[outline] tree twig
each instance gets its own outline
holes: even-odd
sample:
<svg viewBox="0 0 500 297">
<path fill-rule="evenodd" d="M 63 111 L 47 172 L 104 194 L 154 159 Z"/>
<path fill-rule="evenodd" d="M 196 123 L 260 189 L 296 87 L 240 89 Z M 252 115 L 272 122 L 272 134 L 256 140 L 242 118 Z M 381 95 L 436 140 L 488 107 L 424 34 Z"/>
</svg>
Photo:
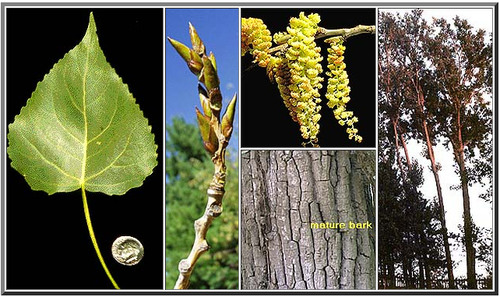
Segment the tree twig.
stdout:
<svg viewBox="0 0 500 297">
<path fill-rule="evenodd" d="M 236 94 L 227 106 L 226 111 L 221 120 L 222 98 L 219 79 L 214 54 L 206 55 L 205 46 L 198 35 L 194 27 L 190 24 L 189 29 L 192 44 L 192 48 L 170 38 L 168 40 L 186 62 L 190 70 L 195 74 L 199 81 L 198 90 L 202 111 L 196 109 L 197 118 L 205 150 L 211 155 L 214 166 L 214 172 L 212 181 L 207 191 L 208 201 L 203 215 L 194 222 L 195 238 L 192 248 L 187 258 L 180 261 L 178 268 L 180 273 L 174 289 L 187 289 L 195 265 L 200 256 L 209 249 L 206 234 L 214 218 L 218 217 L 222 212 L 222 200 L 225 192 L 224 188 L 226 176 L 225 153 L 232 133 L 236 99 Z"/>
<path fill-rule="evenodd" d="M 331 29 L 327 29 L 319 27 L 315 37 L 315 39 L 319 39 L 329 37 L 340 36 L 346 39 L 353 36 L 363 34 L 375 34 L 376 30 L 375 25 L 359 25 L 353 28 Z M 267 53 L 272 53 L 278 51 L 286 49 L 288 45 L 286 42 L 290 37 L 285 35 L 280 41 L 282 44 L 276 46 L 269 49 Z"/>
<path fill-rule="evenodd" d="M 215 169 L 212 182 L 207 192 L 208 200 L 203 216 L 196 220 L 194 224 L 195 232 L 195 239 L 190 253 L 188 257 L 180 261 L 178 268 L 180 273 L 174 289 L 187 289 L 189 286 L 189 281 L 194 267 L 199 257 L 210 248 L 206 240 L 206 234 L 214 218 L 219 216 L 222 212 L 222 199 L 224 194 L 225 172 L 226 168 L 224 159 L 225 152 L 224 148 L 218 155 L 213 158 Z"/>
<path fill-rule="evenodd" d="M 316 36 L 316 39 L 318 39 L 326 37 L 341 36 L 345 39 L 346 39 L 353 36 L 363 34 L 375 34 L 377 28 L 373 25 L 370 26 L 366 25 L 359 25 L 357 26 L 352 28 L 334 29 L 328 29 L 320 28 L 323 30 L 318 30 L 318 32 Z"/>
</svg>

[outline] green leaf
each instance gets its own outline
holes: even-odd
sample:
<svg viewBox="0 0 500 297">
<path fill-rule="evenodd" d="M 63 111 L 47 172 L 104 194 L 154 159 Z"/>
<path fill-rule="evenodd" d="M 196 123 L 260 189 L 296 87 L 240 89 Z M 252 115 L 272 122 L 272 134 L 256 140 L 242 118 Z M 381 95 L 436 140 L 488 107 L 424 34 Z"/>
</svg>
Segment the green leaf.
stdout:
<svg viewBox="0 0 500 297">
<path fill-rule="evenodd" d="M 99 45 L 93 15 L 91 14 L 87 31 L 82 41 L 62 58 L 38 84 L 30 99 L 9 127 L 7 152 L 12 161 L 11 166 L 23 175 L 33 190 L 43 190 L 49 194 L 74 191 L 80 188 L 94 192 L 102 192 L 109 195 L 120 195 L 134 187 L 139 187 L 157 164 L 156 146 L 151 128 L 127 86 L 108 63 Z"/>
</svg>

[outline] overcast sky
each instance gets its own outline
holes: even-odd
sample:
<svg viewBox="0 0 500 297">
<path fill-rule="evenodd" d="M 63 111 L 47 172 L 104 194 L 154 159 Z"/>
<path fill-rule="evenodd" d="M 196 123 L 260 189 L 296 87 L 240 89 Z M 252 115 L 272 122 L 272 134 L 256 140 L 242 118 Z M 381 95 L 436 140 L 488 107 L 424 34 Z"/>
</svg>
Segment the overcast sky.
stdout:
<svg viewBox="0 0 500 297">
<path fill-rule="evenodd" d="M 453 156 L 450 150 L 446 149 L 443 145 L 440 144 L 434 147 L 435 153 L 436 161 L 442 165 L 442 170 L 439 172 L 443 194 L 444 204 L 446 212 L 446 221 L 449 232 L 459 233 L 458 224 L 463 225 L 463 215 L 462 195 L 461 190 L 450 190 L 450 186 L 460 184 L 459 176 L 455 173 Z M 479 28 L 484 29 L 487 33 L 492 32 L 493 16 L 493 9 L 449 9 L 424 9 L 423 16 L 430 24 L 433 18 L 445 18 L 449 23 L 453 23 L 453 18 L 457 15 L 461 18 L 466 20 L 475 28 Z M 477 197 L 485 190 L 479 185 L 474 185 L 469 189 L 471 198 L 471 211 L 474 223 L 479 226 L 490 228 L 493 226 L 493 217 L 492 204 L 485 202 Z M 437 196 L 436 188 L 434 178 L 430 169 L 430 161 L 423 157 L 421 153 L 425 147 L 413 140 L 408 144 L 410 157 L 418 159 L 420 164 L 424 166 L 424 177 L 425 181 L 421 190 L 425 197 L 432 199 Z M 462 250 L 462 247 L 456 247 L 452 249 L 452 260 L 458 265 L 454 270 L 455 277 L 466 278 L 466 265 L 465 254 Z M 412 10 L 410 9 L 380 9 L 379 12 L 387 12 L 403 14 Z M 485 274 L 485 270 L 480 264 L 476 262 L 476 273 L 480 274 Z"/>
</svg>

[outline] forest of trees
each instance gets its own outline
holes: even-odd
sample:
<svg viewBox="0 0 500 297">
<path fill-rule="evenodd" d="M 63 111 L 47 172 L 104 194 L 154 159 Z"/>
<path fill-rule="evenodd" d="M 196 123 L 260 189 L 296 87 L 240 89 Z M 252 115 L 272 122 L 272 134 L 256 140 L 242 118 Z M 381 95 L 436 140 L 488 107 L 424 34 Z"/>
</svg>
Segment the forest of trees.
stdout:
<svg viewBox="0 0 500 297">
<path fill-rule="evenodd" d="M 248 290 L 265 289 L 375 289 L 375 212 L 374 199 L 375 177 L 375 151 L 247 151 L 242 153 L 241 212 L 242 227 L 241 232 L 241 287 Z M 320 229 L 312 227 L 312 223 L 368 223 L 363 229 L 342 228 Z"/>
<path fill-rule="evenodd" d="M 181 118 L 175 118 L 166 127 L 167 132 L 165 165 L 167 182 L 166 187 L 166 289 L 172 289 L 178 277 L 179 272 L 177 268 L 180 260 L 186 257 L 191 249 L 194 237 L 193 223 L 202 213 L 206 205 L 206 190 L 211 180 L 213 172 L 213 164 L 204 148 L 197 125 L 187 123 Z M 199 260 L 190 279 L 191 287 L 199 289 L 238 289 L 238 167 L 234 152 L 230 152 L 226 160 L 227 172 L 224 201 L 224 212 L 218 219 L 213 221 L 207 236 L 207 240 L 211 246 L 211 250 L 202 256 Z"/>
<path fill-rule="evenodd" d="M 436 19 L 430 24 L 422 16 L 423 10 L 416 10 L 402 15 L 382 12 L 379 17 L 379 177 L 378 217 L 379 227 L 379 288 L 491 288 L 492 264 L 492 230 L 475 226 L 471 212 L 471 186 L 477 184 L 482 186 L 481 198 L 491 204 L 492 198 L 492 166 L 493 162 L 492 117 L 492 38 L 483 30 L 476 30 L 464 19 L 455 16 L 452 25 L 443 19 Z M 440 173 L 441 169 L 440 156 L 436 156 L 435 149 L 438 145 L 446 147 L 446 153 L 452 155 L 458 184 L 453 188 L 460 194 L 452 198 L 463 206 L 463 213 L 450 213 L 463 218 L 460 233 L 451 233 L 446 224 L 446 214 L 449 210 L 449 205 L 445 205 Z M 431 172 L 430 177 L 435 187 L 436 197 L 424 197 L 421 188 L 426 170 Z M 459 260 L 467 264 L 466 280 L 456 280 L 454 269 Z M 453 243 L 464 248 L 465 259 L 452 258 Z M 487 275 L 478 275 L 476 269 L 480 261 L 485 268 Z M 408 144 L 413 141 L 421 145 L 422 151 L 409 151 L 416 148 Z M 410 159 L 410 154 L 419 154 L 423 157 Z"/>
</svg>

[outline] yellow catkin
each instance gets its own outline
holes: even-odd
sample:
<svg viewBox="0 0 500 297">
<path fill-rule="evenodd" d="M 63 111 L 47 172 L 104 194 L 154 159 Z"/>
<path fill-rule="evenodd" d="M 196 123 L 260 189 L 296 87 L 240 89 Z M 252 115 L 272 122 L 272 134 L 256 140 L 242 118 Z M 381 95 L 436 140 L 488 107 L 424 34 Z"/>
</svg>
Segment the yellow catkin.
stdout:
<svg viewBox="0 0 500 297">
<path fill-rule="evenodd" d="M 328 48 L 328 70 L 326 74 L 329 78 L 327 84 L 327 92 L 325 97 L 328 99 L 327 105 L 332 109 L 335 117 L 341 126 L 347 126 L 346 132 L 348 133 L 349 139 L 353 139 L 361 144 L 363 138 L 358 133 L 358 129 L 354 127 L 354 124 L 358 122 L 358 118 L 354 116 L 352 111 L 346 110 L 346 105 L 350 100 L 349 96 L 350 92 L 349 81 L 343 56 L 345 49 L 342 37 L 332 37 L 324 41 L 330 44 L 330 48 Z"/>
<path fill-rule="evenodd" d="M 271 34 L 267 27 L 261 19 L 255 18 L 242 18 L 241 23 L 241 47 L 242 55 L 245 55 L 248 51 L 254 58 L 254 63 L 256 63 L 261 67 L 267 67 L 267 66 L 271 59 L 271 55 L 267 52 L 272 45 L 272 39 Z"/>
<path fill-rule="evenodd" d="M 320 63 L 322 59 L 320 52 L 320 48 L 316 46 L 314 39 L 320 19 L 319 14 L 311 14 L 306 16 L 302 11 L 298 18 L 290 18 L 290 25 L 285 33 L 279 33 L 274 36 L 276 43 L 284 42 L 285 39 L 288 46 L 284 53 L 284 57 L 278 61 L 276 68 L 275 76 L 281 96 L 293 120 L 299 123 L 302 137 L 314 145 L 317 141 L 317 135 L 319 131 L 319 123 L 321 106 L 318 104 L 321 102 L 318 90 L 322 87 L 321 83 L 323 79 L 320 75 L 323 71 Z"/>
</svg>

